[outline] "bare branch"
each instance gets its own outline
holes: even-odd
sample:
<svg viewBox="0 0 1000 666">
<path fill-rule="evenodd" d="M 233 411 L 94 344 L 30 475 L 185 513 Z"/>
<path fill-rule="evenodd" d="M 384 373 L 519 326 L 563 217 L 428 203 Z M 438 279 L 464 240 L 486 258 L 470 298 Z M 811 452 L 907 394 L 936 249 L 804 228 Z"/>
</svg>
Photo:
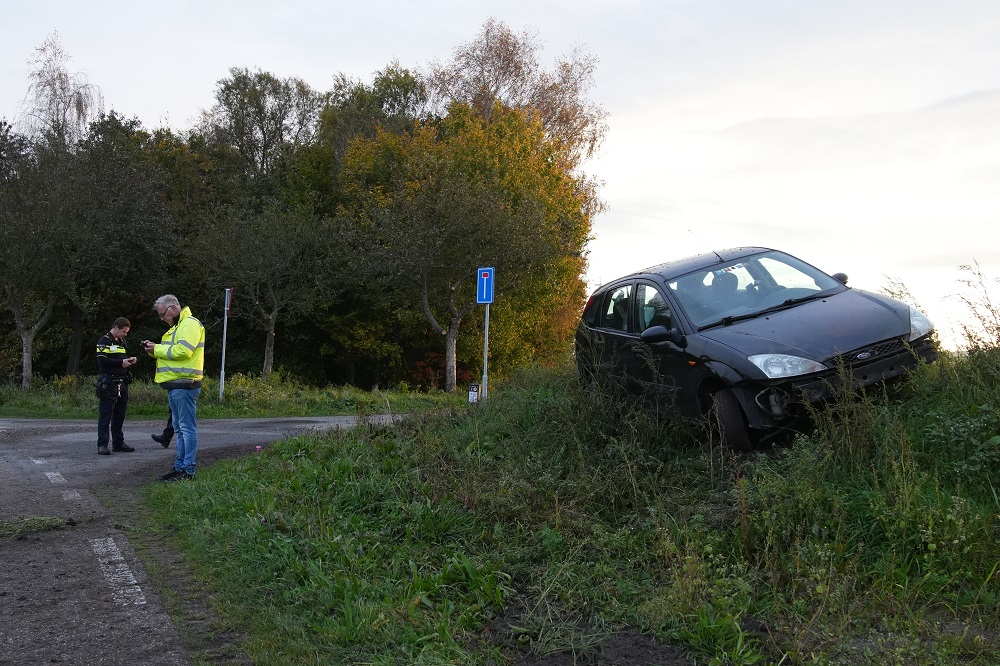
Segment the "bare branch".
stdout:
<svg viewBox="0 0 1000 666">
<path fill-rule="evenodd" d="M 39 135 L 47 134 L 71 146 L 83 135 L 90 120 L 103 113 L 103 98 L 99 88 L 88 83 L 86 75 L 79 72 L 71 74 L 66 68 L 70 58 L 59 42 L 58 33 L 53 32 L 35 51 L 34 57 L 27 62 L 34 67 L 28 78 L 31 82 L 24 103 L 27 107 L 22 120 L 27 133 Z"/>
</svg>

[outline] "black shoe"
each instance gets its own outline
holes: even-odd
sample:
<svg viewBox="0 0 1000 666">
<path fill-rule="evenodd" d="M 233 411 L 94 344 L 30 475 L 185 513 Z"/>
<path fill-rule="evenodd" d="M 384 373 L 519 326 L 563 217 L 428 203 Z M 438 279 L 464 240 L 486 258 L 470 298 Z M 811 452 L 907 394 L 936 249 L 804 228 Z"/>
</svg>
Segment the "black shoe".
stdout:
<svg viewBox="0 0 1000 666">
<path fill-rule="evenodd" d="M 168 479 L 165 479 L 166 482 L 175 482 L 189 480 L 194 480 L 195 476 L 184 471 L 180 471 L 174 476 Z"/>
<path fill-rule="evenodd" d="M 170 442 L 170 438 L 163 435 L 154 434 L 150 436 L 153 440 L 161 444 L 162 447 L 165 448 L 169 447 Z"/>
<path fill-rule="evenodd" d="M 176 477 L 180 475 L 186 473 L 181 470 L 171 470 L 171 471 L 158 477 L 159 481 L 170 481 Z"/>
<path fill-rule="evenodd" d="M 106 446 L 98 446 L 98 454 L 101 455 L 110 455 L 110 451 L 108 447 Z"/>
<path fill-rule="evenodd" d="M 112 450 L 114 452 L 134 452 L 136 448 L 129 446 L 123 444 L 119 447 L 113 447 Z"/>
</svg>

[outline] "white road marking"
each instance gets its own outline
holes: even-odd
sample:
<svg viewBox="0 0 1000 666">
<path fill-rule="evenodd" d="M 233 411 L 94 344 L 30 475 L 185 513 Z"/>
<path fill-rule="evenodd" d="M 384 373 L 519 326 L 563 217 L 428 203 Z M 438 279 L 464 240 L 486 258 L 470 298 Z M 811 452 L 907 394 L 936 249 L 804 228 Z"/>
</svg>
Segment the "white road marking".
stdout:
<svg viewBox="0 0 1000 666">
<path fill-rule="evenodd" d="M 81 493 L 77 490 L 70 490 L 66 491 L 62 491 L 62 497 L 65 501 L 76 500 L 82 499 Z"/>
<path fill-rule="evenodd" d="M 58 472 L 45 472 L 46 475 L 52 483 L 56 484 L 59 483 L 67 483 L 66 479 Z"/>
<path fill-rule="evenodd" d="M 39 465 L 47 464 L 47 461 L 43 459 L 32 459 L 32 462 Z"/>
<path fill-rule="evenodd" d="M 95 554 L 98 558 L 101 570 L 111 586 L 113 600 L 119 605 L 145 605 L 146 601 L 134 575 L 125 561 L 113 538 L 91 539 L 90 543 Z"/>
</svg>

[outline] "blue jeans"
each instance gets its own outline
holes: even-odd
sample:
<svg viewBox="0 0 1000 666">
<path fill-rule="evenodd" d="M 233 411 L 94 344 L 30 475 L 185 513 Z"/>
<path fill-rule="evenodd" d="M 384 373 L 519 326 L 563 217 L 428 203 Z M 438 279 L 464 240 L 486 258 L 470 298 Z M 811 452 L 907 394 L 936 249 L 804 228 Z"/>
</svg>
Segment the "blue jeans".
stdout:
<svg viewBox="0 0 1000 666">
<path fill-rule="evenodd" d="M 198 440 L 196 417 L 197 399 L 201 391 L 201 387 L 194 389 L 172 389 L 168 391 L 168 403 L 172 414 L 173 424 L 176 434 L 176 454 L 174 469 L 194 475 L 196 468 L 196 456 Z"/>
</svg>

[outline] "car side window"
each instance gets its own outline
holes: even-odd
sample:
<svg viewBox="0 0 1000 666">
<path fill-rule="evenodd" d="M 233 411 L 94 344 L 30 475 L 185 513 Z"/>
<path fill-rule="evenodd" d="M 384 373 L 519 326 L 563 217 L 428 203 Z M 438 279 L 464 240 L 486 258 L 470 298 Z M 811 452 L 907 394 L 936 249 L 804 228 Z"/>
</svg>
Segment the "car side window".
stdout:
<svg viewBox="0 0 1000 666">
<path fill-rule="evenodd" d="M 636 291 L 636 301 L 639 305 L 639 330 L 643 331 L 652 326 L 660 325 L 672 328 L 672 314 L 664 296 L 653 285 L 639 284 Z"/>
<path fill-rule="evenodd" d="M 593 327 L 598 325 L 600 310 L 601 299 L 594 295 L 588 300 L 581 318 L 588 326 Z"/>
<path fill-rule="evenodd" d="M 629 331 L 629 305 L 632 289 L 632 284 L 607 291 L 601 308 L 600 327 L 622 331 Z"/>
</svg>

